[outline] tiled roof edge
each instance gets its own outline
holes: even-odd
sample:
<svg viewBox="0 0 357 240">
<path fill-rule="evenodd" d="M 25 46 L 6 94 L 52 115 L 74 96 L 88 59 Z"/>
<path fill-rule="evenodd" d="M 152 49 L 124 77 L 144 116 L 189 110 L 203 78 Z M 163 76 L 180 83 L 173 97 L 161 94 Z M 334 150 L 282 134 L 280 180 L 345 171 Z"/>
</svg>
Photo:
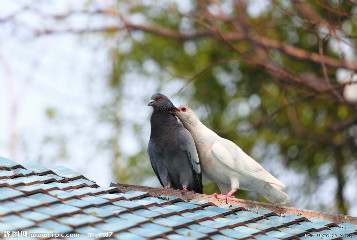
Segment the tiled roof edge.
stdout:
<svg viewBox="0 0 357 240">
<path fill-rule="evenodd" d="M 248 209 L 256 208 L 269 210 L 274 212 L 278 215 L 291 214 L 300 215 L 306 218 L 317 218 L 326 220 L 334 222 L 338 224 L 344 222 L 353 224 L 357 225 L 357 218 L 345 215 L 334 215 L 322 212 L 315 211 L 275 205 L 276 204 L 263 203 L 254 201 L 239 199 L 230 199 L 229 204 L 241 206 Z M 110 187 L 115 187 L 119 188 L 122 192 L 131 191 L 144 191 L 155 197 L 162 195 L 165 195 L 178 197 L 185 201 L 189 201 L 195 199 L 209 201 L 217 205 L 225 204 L 225 199 L 221 199 L 210 195 L 200 194 L 189 192 L 185 192 L 176 190 L 172 190 L 159 188 L 154 188 L 145 186 L 141 186 L 125 184 L 115 183 L 111 183 Z"/>
</svg>

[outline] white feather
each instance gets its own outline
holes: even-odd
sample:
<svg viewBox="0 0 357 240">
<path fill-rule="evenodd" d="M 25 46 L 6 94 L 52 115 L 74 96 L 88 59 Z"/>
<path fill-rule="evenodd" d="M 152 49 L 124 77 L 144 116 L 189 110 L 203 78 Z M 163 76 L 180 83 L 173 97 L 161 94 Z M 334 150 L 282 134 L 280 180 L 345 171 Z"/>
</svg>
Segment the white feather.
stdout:
<svg viewBox="0 0 357 240">
<path fill-rule="evenodd" d="M 201 163 L 202 171 L 204 175 L 213 181 L 216 182 L 222 194 L 226 194 L 231 190 L 241 189 L 258 192 L 270 201 L 276 203 L 286 203 L 290 201 L 289 196 L 280 190 L 286 186 L 267 171 L 257 162 L 249 156 L 238 146 L 229 140 L 222 138 L 215 133 L 200 122 L 191 109 L 186 106 L 179 106 L 179 109 L 185 108 L 186 112 L 182 112 L 175 113 L 184 125 L 190 132 L 194 139 L 198 152 Z"/>
</svg>

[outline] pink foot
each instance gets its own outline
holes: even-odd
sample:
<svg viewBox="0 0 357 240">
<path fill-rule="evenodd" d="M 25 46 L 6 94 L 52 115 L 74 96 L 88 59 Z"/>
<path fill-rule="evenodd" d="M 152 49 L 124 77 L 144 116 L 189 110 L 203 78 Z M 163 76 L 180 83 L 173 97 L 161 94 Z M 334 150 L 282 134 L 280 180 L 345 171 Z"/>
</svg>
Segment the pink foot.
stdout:
<svg viewBox="0 0 357 240">
<path fill-rule="evenodd" d="M 175 189 L 165 186 L 164 189 L 174 190 Z"/>
<path fill-rule="evenodd" d="M 220 194 L 214 193 L 213 196 L 218 197 L 224 197 L 226 200 L 226 204 L 228 204 L 229 200 L 229 198 L 234 198 L 236 197 L 232 195 L 237 191 L 235 190 L 231 190 L 228 194 L 224 195 L 225 194 Z"/>
<path fill-rule="evenodd" d="M 195 191 L 191 190 L 189 190 L 185 187 L 181 190 L 185 192 L 190 192 L 195 193 Z"/>
</svg>

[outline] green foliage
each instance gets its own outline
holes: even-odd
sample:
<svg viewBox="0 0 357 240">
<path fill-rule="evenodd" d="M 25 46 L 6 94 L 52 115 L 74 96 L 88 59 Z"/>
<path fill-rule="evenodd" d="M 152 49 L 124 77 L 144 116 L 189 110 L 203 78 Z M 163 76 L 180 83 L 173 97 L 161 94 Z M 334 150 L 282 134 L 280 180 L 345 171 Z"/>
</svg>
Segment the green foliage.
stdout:
<svg viewBox="0 0 357 240">
<path fill-rule="evenodd" d="M 260 47 L 248 40 L 230 41 L 240 52 L 235 51 L 223 40 L 216 35 L 183 40 L 174 37 L 170 38 L 153 32 L 133 31 L 126 41 L 130 41 L 130 52 L 123 54 L 115 48 L 112 53 L 113 70 L 107 85 L 115 89 L 122 85 L 122 75 L 136 70 L 147 76 L 153 73 L 146 73 L 142 67 L 146 60 L 152 60 L 161 67 L 155 75 L 168 71 L 172 79 L 157 79 L 162 85 L 178 79 L 186 79 L 188 86 L 179 94 L 187 96 L 185 92 L 187 88 L 193 89 L 185 101 L 202 115 L 202 121 L 222 136 L 236 142 L 246 153 L 251 153 L 253 148 L 260 142 L 268 146 L 273 143 L 280 147 L 273 157 L 281 157 L 283 165 L 300 173 L 307 173 L 306 183 L 301 183 L 300 193 L 316 190 L 320 182 L 319 170 L 324 164 L 335 165 L 341 163 L 345 167 L 350 165 L 355 159 L 356 145 L 349 131 L 352 125 L 336 130 L 336 126 L 343 124 L 346 120 L 354 118 L 356 114 L 356 107 L 344 101 L 337 101 L 331 91 L 325 92 L 311 88 L 309 84 L 318 89 L 328 76 L 330 86 L 337 86 L 336 67 L 327 67 L 325 74 L 321 63 L 299 58 L 273 48 Z M 330 45 L 334 35 L 330 33 L 321 34 L 321 28 L 327 25 L 340 26 L 348 34 L 355 33 L 357 28 L 356 18 L 352 18 L 329 11 L 317 2 L 291 7 L 277 1 L 273 1 L 273 5 L 257 18 L 249 17 L 247 25 L 248 31 L 252 38 L 263 37 L 274 40 L 283 46 L 287 44 L 310 53 L 319 53 L 320 43 L 324 54 L 336 59 L 341 57 Z M 140 15 L 147 20 L 148 25 L 181 33 L 182 26 L 188 23 L 191 32 L 204 30 L 205 26 L 200 23 L 200 19 L 223 33 L 235 33 L 234 16 L 240 16 L 232 7 L 231 22 L 218 20 L 211 16 L 198 14 L 203 10 L 200 5 L 193 5 L 189 15 L 182 15 L 174 8 L 136 8 L 132 12 Z M 141 140 L 142 148 L 137 155 L 128 157 L 126 166 L 120 164 L 121 154 L 114 158 L 113 167 L 118 182 L 140 183 L 153 174 L 145 151 L 146 142 Z M 336 1 L 329 1 L 330 7 L 348 13 L 352 12 L 353 6 L 348 4 L 338 5 Z M 296 82 L 285 75 L 267 70 L 264 64 L 275 67 L 290 75 L 306 81 Z M 210 194 L 219 190 L 210 182 L 205 180 L 204 192 Z M 315 95 L 295 103 L 288 103 L 315 91 Z M 339 203 L 340 213 L 347 213 L 347 206 Z M 308 8 L 316 14 L 313 20 L 305 9 Z M 299 194 L 294 194 L 295 190 L 287 188 L 296 200 Z M 246 192 L 238 191 L 238 197 L 247 197 Z M 276 113 L 261 122 L 263 118 L 278 109 Z M 335 171 L 330 171 L 327 177 L 336 176 Z M 336 88 L 336 92 L 341 95 L 343 88 Z M 337 150 L 343 159 L 334 157 Z M 286 14 L 280 10 L 292 11 L 292 15 Z M 262 155 L 258 160 L 267 163 Z M 120 102 L 120 93 L 114 103 Z M 135 34 L 143 35 L 139 41 Z M 320 207 L 331 209 L 331 205 Z M 266 201 L 260 197 L 258 201 Z"/>
</svg>

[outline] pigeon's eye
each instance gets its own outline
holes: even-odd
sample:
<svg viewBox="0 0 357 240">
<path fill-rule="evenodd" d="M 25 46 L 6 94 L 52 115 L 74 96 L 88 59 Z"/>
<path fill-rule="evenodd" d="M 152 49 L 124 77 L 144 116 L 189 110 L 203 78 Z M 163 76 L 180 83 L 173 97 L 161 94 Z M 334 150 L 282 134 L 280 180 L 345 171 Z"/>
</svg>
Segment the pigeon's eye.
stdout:
<svg viewBox="0 0 357 240">
<path fill-rule="evenodd" d="M 162 97 L 160 96 L 156 98 L 158 99 L 156 100 L 162 100 Z"/>
<path fill-rule="evenodd" d="M 186 108 L 184 107 L 182 107 L 181 110 L 182 112 L 186 112 Z"/>
</svg>

